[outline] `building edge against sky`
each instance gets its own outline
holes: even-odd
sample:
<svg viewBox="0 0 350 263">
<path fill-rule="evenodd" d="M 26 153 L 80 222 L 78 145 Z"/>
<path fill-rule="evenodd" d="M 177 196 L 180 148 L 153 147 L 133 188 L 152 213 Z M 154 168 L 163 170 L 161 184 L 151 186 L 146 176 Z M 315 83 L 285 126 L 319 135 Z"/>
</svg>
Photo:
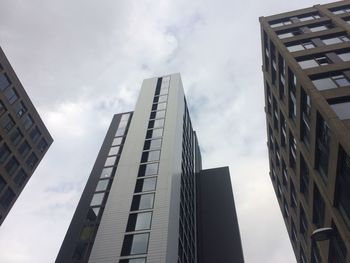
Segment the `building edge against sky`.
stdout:
<svg viewBox="0 0 350 263">
<path fill-rule="evenodd" d="M 153 78 L 144 80 L 134 112 L 121 113 L 114 116 L 63 243 L 55 263 L 80 262 L 109 262 L 113 263 L 174 262 L 212 262 L 213 258 L 223 262 L 244 262 L 240 236 L 228 167 L 202 170 L 201 157 L 196 134 L 192 126 L 179 73 L 157 78 Z"/>
<path fill-rule="evenodd" d="M 350 262 L 350 157 L 350 5 L 347 0 L 324 5 L 319 5 L 286 13 L 260 18 L 262 39 L 263 70 L 265 91 L 265 105 L 270 165 L 270 174 L 298 263 L 299 262 Z M 334 235 L 329 242 L 311 242 L 311 231 L 322 227 L 333 227 Z"/>
<path fill-rule="evenodd" d="M 6 57 L 0 46 L 0 225 L 2 224 L 21 192 L 44 156 L 53 141 L 53 140 L 21 83 Z"/>
</svg>

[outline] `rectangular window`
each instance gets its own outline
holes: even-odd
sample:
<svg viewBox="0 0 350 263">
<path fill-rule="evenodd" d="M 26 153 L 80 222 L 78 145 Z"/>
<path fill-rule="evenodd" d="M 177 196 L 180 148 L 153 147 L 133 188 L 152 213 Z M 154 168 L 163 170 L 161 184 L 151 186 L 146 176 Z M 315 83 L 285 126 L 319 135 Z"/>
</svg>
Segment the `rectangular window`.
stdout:
<svg viewBox="0 0 350 263">
<path fill-rule="evenodd" d="M 5 169 L 8 175 L 11 176 L 12 176 L 19 166 L 19 163 L 15 157 L 12 157 L 7 163 L 5 166 Z"/>
<path fill-rule="evenodd" d="M 148 162 L 155 161 L 159 161 L 160 157 L 160 150 L 155 150 L 151 151 L 143 152 L 142 155 L 141 162 Z"/>
<path fill-rule="evenodd" d="M 4 90 L 11 85 L 11 82 L 6 74 L 2 73 L 1 75 L 0 73 L 0 91 L 3 91 Z"/>
<path fill-rule="evenodd" d="M 302 112 L 301 121 L 301 138 L 306 146 L 309 147 L 310 143 L 310 129 L 311 109 L 311 100 L 310 98 L 304 90 L 302 87 L 301 92 L 301 114 Z"/>
<path fill-rule="evenodd" d="M 108 187 L 110 180 L 106 179 L 108 180 L 100 180 L 98 183 L 95 191 L 97 192 L 100 191 L 105 191 Z"/>
<path fill-rule="evenodd" d="M 120 136 L 124 136 L 125 132 L 125 128 L 118 128 L 116 133 L 115 136 L 116 137 Z"/>
<path fill-rule="evenodd" d="M 302 155 L 300 153 L 300 191 L 304 196 L 306 200 L 307 201 L 308 201 L 309 191 L 309 169 Z"/>
<path fill-rule="evenodd" d="M 281 136 L 281 146 L 284 147 L 285 147 L 286 143 L 286 135 L 287 137 L 286 132 L 287 126 L 285 118 L 282 112 L 280 112 L 280 126 L 281 134 L 280 132 Z"/>
<path fill-rule="evenodd" d="M 102 203 L 105 195 L 104 191 L 103 193 L 95 193 L 92 199 L 90 206 L 100 206 Z"/>
<path fill-rule="evenodd" d="M 112 177 L 113 167 L 106 167 L 102 170 L 101 175 L 100 177 L 103 178 L 107 178 Z"/>
<path fill-rule="evenodd" d="M 13 120 L 10 115 L 7 115 L 3 116 L 3 117 L 1 121 L 1 125 L 3 129 L 4 129 L 6 133 L 10 132 L 13 127 L 15 126 L 15 122 Z"/>
<path fill-rule="evenodd" d="M 48 145 L 45 139 L 43 137 L 38 144 L 37 148 L 38 148 L 39 151 L 43 153 L 47 148 Z"/>
<path fill-rule="evenodd" d="M 115 164 L 117 157 L 116 156 L 113 156 L 109 157 L 106 159 L 105 166 L 113 166 Z"/>
<path fill-rule="evenodd" d="M 304 50 L 315 48 L 315 46 L 312 42 L 308 41 L 310 42 L 301 42 L 293 44 L 287 46 L 287 49 L 291 52 L 295 52 L 299 51 Z"/>
<path fill-rule="evenodd" d="M 131 211 L 141 210 L 146 209 L 153 209 L 154 195 L 152 192 L 151 194 L 135 195 L 133 198 L 133 199 L 131 207 Z"/>
<path fill-rule="evenodd" d="M 163 134 L 163 128 L 160 128 L 156 129 L 148 130 L 146 135 L 146 139 L 150 138 L 154 138 L 161 137 Z"/>
<path fill-rule="evenodd" d="M 23 138 L 23 134 L 21 132 L 19 128 L 15 128 L 17 129 L 14 129 L 10 136 L 10 139 L 14 146 L 17 146 L 22 139 Z"/>
<path fill-rule="evenodd" d="M 82 241 L 89 241 L 93 234 L 94 230 L 94 226 L 90 225 L 86 226 L 84 226 L 80 234 L 80 238 L 78 238 Z"/>
<path fill-rule="evenodd" d="M 32 126 L 34 122 L 30 115 L 28 115 L 24 117 L 23 120 L 23 125 L 25 130 L 29 130 Z"/>
<path fill-rule="evenodd" d="M 324 226 L 325 218 L 325 203 L 315 183 L 314 185 L 314 194 L 313 199 L 314 197 L 313 206 L 313 223 L 318 227 L 316 228 L 320 228 Z"/>
<path fill-rule="evenodd" d="M 327 181 L 328 173 L 329 152 L 330 138 L 330 130 L 327 124 L 321 116 L 320 114 L 317 114 L 317 129 L 316 138 L 317 136 L 316 143 L 316 167 L 317 169 L 320 173 L 325 182 Z"/>
<path fill-rule="evenodd" d="M 296 167 L 296 140 L 290 131 L 289 136 L 289 141 L 290 151 L 289 162 L 290 166 L 294 171 Z"/>
<path fill-rule="evenodd" d="M 123 259 L 118 262 L 120 263 L 146 263 L 146 258 L 133 258 L 129 259 Z"/>
<path fill-rule="evenodd" d="M 147 253 L 149 237 L 149 233 L 142 233 L 144 234 L 126 235 L 125 234 L 121 255 L 122 256 L 132 255 L 143 254 Z"/>
<path fill-rule="evenodd" d="M 148 150 L 159 149 L 161 148 L 162 139 L 155 139 L 151 140 L 146 140 L 144 146 L 144 150 Z"/>
<path fill-rule="evenodd" d="M 350 98 L 348 95 L 347 97 L 343 97 L 328 101 L 331 107 L 337 115 L 340 120 L 345 120 L 350 119 Z"/>
<path fill-rule="evenodd" d="M 161 110 L 159 111 L 152 111 L 150 115 L 150 119 L 164 118 L 165 116 L 165 110 Z"/>
<path fill-rule="evenodd" d="M 114 138 L 112 144 L 112 146 L 116 146 L 121 144 L 122 143 L 122 139 L 124 138 L 121 137 L 116 137 L 118 138 Z"/>
<path fill-rule="evenodd" d="M 99 215 L 100 209 L 102 208 L 98 207 L 90 207 L 88 211 L 87 217 L 86 217 L 88 221 L 92 222 L 96 221 Z"/>
<path fill-rule="evenodd" d="M 146 230 L 150 229 L 151 225 L 152 212 L 146 212 L 144 213 L 138 213 L 130 214 L 129 217 L 126 231 L 129 232 L 133 231 Z"/>
<path fill-rule="evenodd" d="M 35 167 L 38 162 L 38 160 L 37 156 L 33 153 L 31 153 L 26 162 L 26 163 L 28 166 L 29 167 L 32 169 Z"/>
<path fill-rule="evenodd" d="M 0 194 L 2 191 L 6 186 L 6 182 L 0 175 Z"/>
<path fill-rule="evenodd" d="M 16 92 L 14 88 L 7 88 L 4 92 L 4 94 L 10 104 L 13 104 L 18 98 L 17 92 Z"/>
<path fill-rule="evenodd" d="M 0 100 L 0 116 L 2 116 L 6 111 L 6 109 L 2 102 Z"/>
<path fill-rule="evenodd" d="M 136 183 L 135 190 L 134 192 L 137 193 L 150 191 L 154 191 L 156 188 L 156 177 L 151 178 L 139 179 L 138 179 Z"/>
<path fill-rule="evenodd" d="M 0 199 L 0 203 L 5 209 L 9 208 L 11 204 L 15 197 L 15 193 L 9 188 L 7 188 L 7 189 L 3 195 L 2 195 Z"/>
<path fill-rule="evenodd" d="M 308 222 L 306 216 L 306 215 L 303 208 L 302 207 L 301 205 L 300 207 L 300 232 L 303 236 L 305 241 L 309 240 L 308 239 Z"/>
<path fill-rule="evenodd" d="M 36 127 L 32 129 L 30 133 L 30 137 L 34 143 L 35 142 L 39 139 L 39 138 L 41 135 L 41 133 L 39 129 L 37 128 L 39 127 Z"/>
<path fill-rule="evenodd" d="M 349 37 L 347 35 L 343 34 L 344 35 L 339 35 L 334 37 L 326 38 L 322 39 L 323 43 L 326 45 L 330 45 L 346 42 L 350 41 Z"/>
<path fill-rule="evenodd" d="M 22 187 L 25 183 L 28 177 L 26 173 L 25 173 L 23 169 L 21 169 L 17 174 L 14 179 L 14 181 L 18 186 Z"/>
<path fill-rule="evenodd" d="M 27 111 L 27 109 L 23 102 L 21 101 L 20 101 L 14 105 L 14 109 L 16 112 L 17 117 L 21 118 Z"/>
<path fill-rule="evenodd" d="M 332 229 L 333 227 L 334 234 L 333 239 L 332 237 L 330 241 L 329 252 L 329 257 L 328 262 L 345 263 L 346 261 L 347 249 L 345 244 L 337 229 L 337 228 L 333 222 L 332 225 Z"/>
<path fill-rule="evenodd" d="M 22 157 L 24 157 L 30 152 L 31 148 L 27 141 L 24 141 L 20 146 L 18 149 L 18 151 Z"/>
<path fill-rule="evenodd" d="M 324 90 L 332 89 L 340 87 L 345 87 L 350 85 L 350 82 L 348 78 L 342 73 L 334 73 L 331 75 L 326 77 L 318 78 L 314 78 L 312 81 L 314 85 L 317 89 L 321 91 Z"/>
<path fill-rule="evenodd" d="M 290 191 L 291 195 L 290 198 L 291 206 L 292 208 L 296 208 L 297 206 L 297 200 L 295 188 L 293 183 L 291 179 L 290 184 Z"/>
<path fill-rule="evenodd" d="M 0 163 L 4 163 L 10 155 L 11 154 L 10 150 L 6 144 L 4 142 L 0 147 Z"/>
<path fill-rule="evenodd" d="M 149 128 L 160 128 L 164 126 L 164 124 L 165 120 L 163 119 L 155 119 L 157 120 L 153 120 L 149 121 L 148 129 Z"/>
<path fill-rule="evenodd" d="M 154 103 L 165 102 L 167 101 L 167 95 L 162 95 L 160 96 L 155 96 L 154 98 L 154 102 L 153 100 Z"/>
<path fill-rule="evenodd" d="M 154 175 L 158 174 L 158 169 L 159 163 L 148 163 L 150 164 L 146 164 L 140 165 L 138 176 L 139 177 Z"/>
<path fill-rule="evenodd" d="M 153 112 L 155 110 L 165 110 L 166 108 L 166 102 L 163 103 L 153 104 L 152 108 Z"/>
<path fill-rule="evenodd" d="M 109 153 L 108 154 L 109 156 L 116 155 L 120 152 L 119 151 L 120 147 L 118 146 L 114 146 L 116 147 L 111 147 Z"/>
</svg>

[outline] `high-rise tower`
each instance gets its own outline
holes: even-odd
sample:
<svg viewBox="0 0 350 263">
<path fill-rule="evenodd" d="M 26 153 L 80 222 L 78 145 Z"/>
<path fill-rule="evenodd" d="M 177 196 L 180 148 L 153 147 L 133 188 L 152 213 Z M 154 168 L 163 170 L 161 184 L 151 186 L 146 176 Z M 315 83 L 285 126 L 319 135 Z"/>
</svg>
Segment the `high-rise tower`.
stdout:
<svg viewBox="0 0 350 263">
<path fill-rule="evenodd" d="M 348 1 L 340 1 L 267 17 L 260 17 L 262 40 L 263 70 L 264 77 L 267 128 L 270 165 L 270 174 L 298 262 L 350 262 L 350 139 L 350 5 Z M 324 227 L 331 227 L 334 234 L 330 241 L 313 243 L 310 236 L 313 230 Z"/>
<path fill-rule="evenodd" d="M 11 66 L 0 46 L 0 226 L 7 215 L 26 184 L 48 149 L 53 140 L 35 108 Z"/>
<path fill-rule="evenodd" d="M 56 263 L 81 262 L 125 263 L 166 262 L 171 263 L 243 262 L 243 256 L 231 185 L 229 172 L 227 167 L 206 170 L 202 170 L 201 157 L 196 134 L 193 130 L 179 73 L 163 77 L 147 79 L 143 82 L 140 94 L 134 111 L 115 115 L 106 136 L 57 258 Z"/>
</svg>

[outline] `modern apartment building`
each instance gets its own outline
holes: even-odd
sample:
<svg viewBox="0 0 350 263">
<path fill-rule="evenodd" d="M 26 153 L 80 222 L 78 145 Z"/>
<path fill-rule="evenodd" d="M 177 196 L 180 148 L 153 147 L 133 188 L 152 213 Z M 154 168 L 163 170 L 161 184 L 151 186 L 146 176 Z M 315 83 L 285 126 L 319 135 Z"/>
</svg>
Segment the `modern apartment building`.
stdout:
<svg viewBox="0 0 350 263">
<path fill-rule="evenodd" d="M 58 255 L 55 263 L 83 262 L 96 263 L 151 263 L 160 262 L 175 263 L 244 262 L 229 172 L 227 167 L 203 170 L 201 163 L 201 156 L 196 134 L 193 129 L 179 73 L 166 76 L 144 80 L 134 112 L 121 113 L 114 116 Z"/>
<path fill-rule="evenodd" d="M 350 1 L 341 1 L 334 3 L 321 5 L 281 14 L 260 18 L 262 39 L 263 73 L 264 77 L 267 130 L 271 178 L 298 262 L 350 262 L 350 100 Z M 334 235 L 329 241 L 312 242 L 310 236 L 314 230 L 323 227 L 332 227 Z"/>
<path fill-rule="evenodd" d="M 19 195 L 53 141 L 49 133 L 31 101 L 11 66 L 0 46 L 0 225 L 1 225 Z"/>
</svg>

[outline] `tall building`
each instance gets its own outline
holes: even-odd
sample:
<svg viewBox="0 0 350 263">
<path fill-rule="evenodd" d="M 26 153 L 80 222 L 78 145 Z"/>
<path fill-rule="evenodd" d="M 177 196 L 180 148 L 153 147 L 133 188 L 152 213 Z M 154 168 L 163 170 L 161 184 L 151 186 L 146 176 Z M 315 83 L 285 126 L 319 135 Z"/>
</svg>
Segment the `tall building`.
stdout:
<svg viewBox="0 0 350 263">
<path fill-rule="evenodd" d="M 23 87 L 7 59 L 0 46 L 0 225 L 1 225 L 19 195 L 53 141 L 48 131 Z"/>
<path fill-rule="evenodd" d="M 81 262 L 98 263 L 152 263 L 159 262 L 176 263 L 243 262 L 243 255 L 228 167 L 202 170 L 201 157 L 196 134 L 192 126 L 179 73 L 172 75 L 144 80 L 136 106 L 135 111 L 115 115 L 110 126 L 67 233 L 55 263 Z"/>
<path fill-rule="evenodd" d="M 264 76 L 267 130 L 270 165 L 270 175 L 284 218 L 295 254 L 298 262 L 350 262 L 350 100 L 350 1 L 341 1 L 334 3 L 321 5 L 281 14 L 260 18 L 262 39 L 263 72 Z M 334 235 L 329 241 L 313 243 L 310 236 L 313 231 L 322 227 L 332 227 Z"/>
</svg>

